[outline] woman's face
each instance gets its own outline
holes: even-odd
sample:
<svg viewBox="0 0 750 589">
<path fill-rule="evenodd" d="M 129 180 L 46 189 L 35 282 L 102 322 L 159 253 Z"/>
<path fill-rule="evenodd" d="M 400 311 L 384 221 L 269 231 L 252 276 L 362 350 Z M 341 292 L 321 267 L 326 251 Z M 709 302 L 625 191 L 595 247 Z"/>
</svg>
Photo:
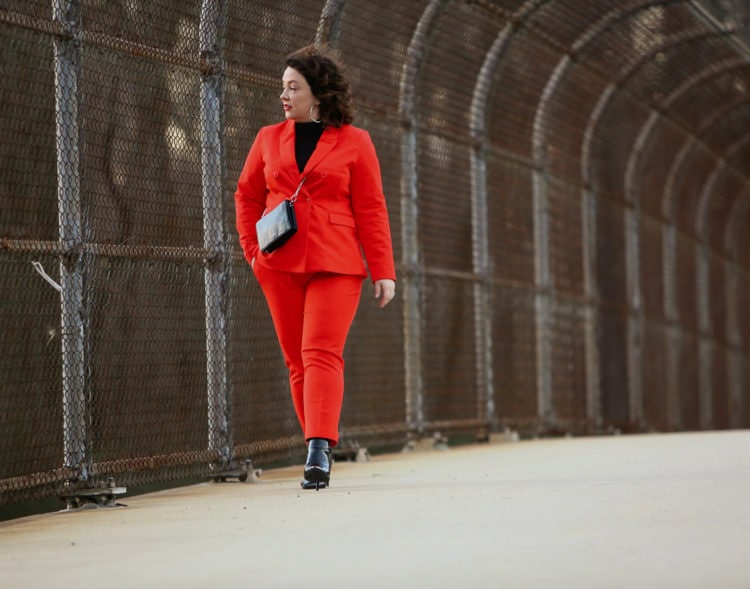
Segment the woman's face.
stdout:
<svg viewBox="0 0 750 589">
<path fill-rule="evenodd" d="M 280 96 L 287 120 L 292 120 L 296 122 L 310 122 L 314 116 L 317 120 L 317 106 L 319 103 L 313 94 L 309 85 L 303 75 L 293 68 L 287 67 L 283 74 L 282 80 L 283 84 L 283 90 Z"/>
</svg>

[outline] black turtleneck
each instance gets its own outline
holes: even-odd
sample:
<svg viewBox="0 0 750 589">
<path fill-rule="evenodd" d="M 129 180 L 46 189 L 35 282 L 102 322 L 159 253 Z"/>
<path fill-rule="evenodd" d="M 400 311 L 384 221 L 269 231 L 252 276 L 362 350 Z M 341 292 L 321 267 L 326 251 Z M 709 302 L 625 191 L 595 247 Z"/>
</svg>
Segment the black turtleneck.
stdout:
<svg viewBox="0 0 750 589">
<path fill-rule="evenodd" d="M 297 122 L 295 125 L 295 156 L 299 171 L 302 172 L 307 162 L 312 154 L 323 131 L 323 127 L 320 123 L 310 122 L 301 123 Z"/>
</svg>

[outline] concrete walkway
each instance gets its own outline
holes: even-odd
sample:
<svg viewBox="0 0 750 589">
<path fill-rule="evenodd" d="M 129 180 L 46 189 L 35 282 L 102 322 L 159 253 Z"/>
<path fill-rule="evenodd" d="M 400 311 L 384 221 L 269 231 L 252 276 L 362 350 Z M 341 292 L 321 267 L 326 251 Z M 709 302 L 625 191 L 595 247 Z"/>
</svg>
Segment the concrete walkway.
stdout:
<svg viewBox="0 0 750 589">
<path fill-rule="evenodd" d="M 590 588 L 750 588 L 750 431 L 563 439 L 469 446 L 440 451 L 378 456 L 366 463 L 336 463 L 332 488 L 317 492 L 299 490 L 300 466 L 263 472 L 262 483 L 212 483 L 122 499 L 127 508 L 46 514 L 0 523 L 0 586 L 4 588 L 259 588 L 312 586 L 331 588 Z"/>
</svg>

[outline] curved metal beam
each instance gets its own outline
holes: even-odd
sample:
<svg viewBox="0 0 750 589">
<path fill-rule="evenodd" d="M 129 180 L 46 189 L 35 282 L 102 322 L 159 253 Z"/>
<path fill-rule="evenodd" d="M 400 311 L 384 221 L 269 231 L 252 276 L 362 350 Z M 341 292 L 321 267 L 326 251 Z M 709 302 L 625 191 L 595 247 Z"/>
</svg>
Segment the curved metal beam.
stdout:
<svg viewBox="0 0 750 589">
<path fill-rule="evenodd" d="M 690 135 L 678 152 L 670 167 L 665 184 L 664 194 L 662 202 L 662 211 L 667 219 L 674 220 L 677 177 L 683 168 L 685 159 L 690 152 L 699 145 L 704 143 L 703 138 L 707 131 L 715 126 L 716 122 L 734 110 L 737 106 L 746 104 L 748 101 L 748 97 L 742 96 L 737 100 L 724 104 L 721 108 L 714 111 L 708 118 L 701 122 L 695 133 Z"/>
<path fill-rule="evenodd" d="M 730 168 L 727 161 L 737 151 L 750 142 L 750 135 L 746 135 L 734 143 L 725 153 L 707 179 L 701 192 L 696 210 L 696 231 L 699 237 L 703 237 L 702 244 L 696 252 L 696 285 L 698 297 L 699 330 L 703 337 L 700 346 L 700 355 L 701 377 L 700 381 L 701 421 L 703 427 L 709 428 L 714 425 L 713 401 L 713 385 L 710 374 L 713 369 L 713 327 L 710 311 L 709 276 L 709 247 L 708 236 L 704 235 L 706 224 L 706 213 L 717 182 L 724 171 Z M 736 328 L 737 283 L 737 269 L 733 272 L 727 272 L 728 277 L 724 299 L 721 303 L 727 307 L 726 323 L 725 327 L 728 339 L 735 342 L 740 341 L 740 335 Z M 730 397 L 735 405 L 741 398 L 742 376 L 733 363 L 730 356 L 725 367 L 730 385 Z M 750 187 L 750 180 L 745 179 L 745 185 Z M 744 202 L 750 202 L 746 197 Z M 730 218 L 726 225 L 730 225 Z"/>
<path fill-rule="evenodd" d="M 474 288 L 477 344 L 479 391 L 485 391 L 487 420 L 491 426 L 496 420 L 494 397 L 492 342 L 492 306 L 490 300 L 491 266 L 489 256 L 489 242 L 487 224 L 487 153 L 490 148 L 490 142 L 487 133 L 488 106 L 489 90 L 496 80 L 497 65 L 524 21 L 548 0 L 527 0 L 512 16 L 509 22 L 501 29 L 492 45 L 486 54 L 473 91 L 470 110 L 469 131 L 475 142 L 470 154 L 472 197 L 473 271 L 482 279 Z M 543 360 L 537 363 L 537 378 L 539 382 L 538 415 L 543 421 L 549 413 L 551 387 L 546 384 L 551 381 L 547 373 L 549 364 L 548 337 L 537 337 L 537 355 Z M 545 326 L 549 324 L 546 317 L 543 322 Z"/>
<path fill-rule="evenodd" d="M 593 168 L 588 164 L 594 159 L 591 155 L 591 150 L 594 140 L 594 134 L 601 118 L 617 88 L 616 84 L 609 84 L 603 91 L 589 116 L 588 123 L 584 131 L 581 150 L 581 176 L 585 185 L 593 190 Z"/>
<path fill-rule="evenodd" d="M 640 199 L 635 198 L 631 183 L 624 186 L 626 202 L 634 202 L 636 209 L 626 211 L 626 228 L 625 226 L 628 294 L 630 305 L 636 315 L 629 320 L 628 351 L 628 369 L 630 384 L 630 421 L 641 421 L 643 416 L 642 386 L 640 364 L 640 354 L 642 338 L 639 259 L 640 253 L 640 240 L 638 219 Z M 601 119 L 617 89 L 638 71 L 644 63 L 650 62 L 654 55 L 671 49 L 683 43 L 702 38 L 709 38 L 725 34 L 701 30 L 697 32 L 689 31 L 669 38 L 667 43 L 659 44 L 658 48 L 647 52 L 616 80 L 612 82 L 604 89 L 591 114 L 584 136 L 581 154 L 582 177 L 589 191 L 594 180 L 593 176 L 591 152 L 595 133 Z M 634 144 L 634 150 L 642 150 L 651 127 L 657 122 L 653 115 L 646 124 L 647 133 L 642 131 Z M 670 305 L 665 299 L 665 311 L 670 315 L 676 313 L 676 305 Z M 665 297 L 670 292 L 676 294 L 674 288 L 669 289 L 669 278 L 665 274 Z M 668 404 L 676 407 L 674 395 L 668 393 Z M 632 174 L 633 164 L 630 160 L 626 169 L 626 183 L 628 171 Z M 558 67 L 567 67 L 566 58 L 562 59 Z M 669 413 L 674 416 L 676 412 L 673 406 Z M 669 417 L 674 422 L 680 421 L 674 417 Z M 602 32 L 610 27 L 601 27 Z M 669 240 L 665 240 L 666 246 Z"/>
<path fill-rule="evenodd" d="M 489 89 L 493 85 L 497 66 L 514 36 L 515 26 L 513 22 L 509 22 L 506 26 L 501 29 L 491 47 L 486 54 L 472 94 L 472 100 L 470 110 L 470 133 L 472 138 L 486 146 L 488 143 L 486 130 L 487 126 Z M 538 4 L 538 0 L 527 0 L 525 6 Z M 523 6 L 519 12 L 524 13 Z"/>
<path fill-rule="evenodd" d="M 669 43 L 653 49 L 636 62 L 619 78 L 610 83 L 603 91 L 592 112 L 585 132 L 581 153 L 582 176 L 586 185 L 590 187 L 593 182 L 593 171 L 590 165 L 591 159 L 591 153 L 595 132 L 604 113 L 617 89 L 637 72 L 643 64 L 649 61 L 654 54 L 662 52 L 684 42 L 692 41 L 698 38 L 708 38 L 725 35 L 720 32 L 709 32 L 702 31 L 696 34 L 692 33 L 680 35 L 675 39 L 671 38 Z M 632 152 L 641 152 L 659 117 L 658 113 L 652 113 L 639 134 L 629 157 L 624 185 L 625 197 L 628 202 L 636 202 L 635 197 L 633 189 L 633 177 L 635 166 Z M 662 202 L 662 210 L 666 218 L 672 219 L 673 215 L 671 199 L 669 195 L 674 194 L 672 188 L 675 182 L 676 172 L 692 146 L 693 136 L 690 141 L 684 145 L 674 160 L 668 175 L 664 193 L 666 197 Z M 668 97 L 669 103 L 675 100 L 684 89 L 680 87 Z M 700 79 L 690 78 L 686 83 L 686 89 L 690 85 L 700 83 Z M 721 113 L 716 113 L 714 117 L 718 117 Z"/>
<path fill-rule="evenodd" d="M 713 359 L 712 342 L 707 340 L 712 330 L 711 319 L 709 311 L 709 259 L 708 242 L 705 238 L 701 245 L 695 252 L 696 271 L 695 280 L 699 329 L 701 336 L 699 356 L 699 377 L 700 423 L 703 428 L 712 428 L 714 419 L 712 402 L 713 396 L 713 386 L 710 373 L 715 369 Z M 712 126 L 713 122 L 731 110 L 731 108 L 725 108 L 702 123 L 697 134 L 690 137 L 684 144 L 673 161 L 665 188 L 665 197 L 664 204 L 669 206 L 668 215 L 671 223 L 668 229 L 673 240 L 676 238 L 676 221 L 674 217 L 676 196 L 676 179 L 679 172 L 686 168 L 685 163 L 689 154 L 702 143 L 702 134 Z M 714 170 L 708 177 L 699 197 L 695 223 L 696 231 L 701 235 L 704 229 L 701 223 L 721 170 L 728 166 L 726 159 L 721 157 Z M 670 259 L 665 251 L 665 268 L 672 268 L 672 272 L 668 276 L 665 270 L 665 279 L 671 288 L 665 288 L 665 303 L 677 320 L 676 301 L 677 294 L 674 285 L 674 252 L 669 252 Z M 669 260 L 673 263 L 667 266 Z"/>
<path fill-rule="evenodd" d="M 658 123 L 665 118 L 661 112 L 669 109 L 676 101 L 696 87 L 712 79 L 738 69 L 750 68 L 750 64 L 742 56 L 722 61 L 718 64 L 712 63 L 707 67 L 688 78 L 673 90 L 660 104 L 660 109 L 653 111 L 639 132 L 633 148 L 629 154 L 624 183 L 624 188 L 627 201 L 632 202 L 636 201 L 636 178 L 640 177 L 641 164 L 644 148 L 650 141 L 653 133 Z"/>
<path fill-rule="evenodd" d="M 640 278 L 640 233 L 639 228 L 640 202 L 635 200 L 635 209 L 627 209 L 624 229 L 626 242 L 626 277 L 629 305 L 635 314 L 628 320 L 628 368 L 630 391 L 629 407 L 630 421 L 640 423 L 643 419 L 643 393 L 640 356 L 643 326 Z M 584 198 L 590 202 L 593 179 L 593 171 L 590 165 L 594 133 L 616 90 L 641 68 L 643 64 L 651 61 L 654 55 L 680 43 L 707 35 L 704 29 L 698 33 L 690 32 L 671 38 L 667 44 L 660 44 L 650 51 L 645 53 L 618 78 L 606 87 L 592 111 L 585 131 L 581 153 L 582 177 L 585 185 Z M 534 159 L 544 166 L 542 150 L 546 139 L 542 123 L 546 117 L 547 104 L 555 92 L 560 80 L 572 63 L 571 57 L 567 55 L 560 60 L 543 93 L 534 121 Z M 574 43 L 572 51 L 576 54 L 581 53 L 591 42 L 615 23 L 626 19 L 650 7 L 664 4 L 655 2 L 630 9 L 613 11 L 601 19 Z M 584 228 L 596 222 L 589 219 L 583 223 Z M 535 182 L 534 191 L 537 195 L 540 188 Z M 625 199 L 629 195 L 626 189 Z M 584 211 L 590 210 L 587 206 Z"/>
<path fill-rule="evenodd" d="M 475 142 L 470 153 L 470 168 L 472 211 L 472 259 L 473 271 L 481 280 L 474 285 L 475 329 L 475 343 L 477 363 L 477 373 L 478 405 L 484 402 L 484 407 L 478 407 L 480 419 L 484 419 L 490 432 L 496 428 L 497 414 L 494 399 L 494 365 L 492 337 L 493 307 L 491 303 L 491 269 L 487 220 L 488 216 L 487 163 L 486 153 L 488 148 L 487 127 L 487 99 L 498 61 L 506 49 L 512 28 L 510 24 L 503 28 L 486 55 L 475 84 L 469 115 L 469 133 Z"/>
<path fill-rule="evenodd" d="M 698 33 L 690 33 L 679 35 L 675 38 L 671 38 L 668 44 L 660 46 L 645 54 L 627 70 L 623 76 L 611 82 L 603 91 L 593 110 L 587 126 L 581 151 L 581 159 L 582 175 L 587 184 L 593 183 L 593 172 L 589 164 L 591 160 L 591 148 L 593 144 L 595 131 L 617 88 L 630 79 L 643 64 L 649 62 L 654 55 L 673 48 L 677 45 L 700 38 L 722 36 L 724 33 L 702 31 Z M 635 156 L 642 151 L 660 116 L 658 112 L 653 112 L 640 131 L 629 156 L 623 187 L 626 201 L 635 203 L 635 195 L 633 190 L 635 169 Z M 664 102 L 667 106 L 672 103 L 685 91 L 706 79 L 699 76 L 695 79 L 690 78 L 681 86 L 671 93 Z M 674 161 L 667 178 L 666 186 L 673 186 L 677 168 L 674 163 L 682 160 L 691 146 L 687 145 L 680 150 L 678 157 Z M 672 203 L 663 201 L 662 210 L 668 219 L 672 219 Z M 673 190 L 665 188 L 665 195 L 671 194 Z"/>
<path fill-rule="evenodd" d="M 533 159 L 537 168 L 534 172 L 533 187 L 535 214 L 535 249 L 538 253 L 535 269 L 537 285 L 543 292 L 548 289 L 551 283 L 547 237 L 548 229 L 546 159 L 545 151 L 547 110 L 561 82 L 574 62 L 573 57 L 583 52 L 596 39 L 615 24 L 655 6 L 663 6 L 665 1 L 647 3 L 639 6 L 613 10 L 606 14 L 590 27 L 573 43 L 570 55 L 564 55 L 555 67 L 541 95 L 534 118 L 532 144 Z M 583 182 L 586 187 L 582 196 L 584 243 L 584 276 L 589 283 L 586 287 L 587 293 L 595 292 L 593 264 L 596 255 L 594 238 L 595 232 L 595 210 L 589 205 L 595 202 L 591 191 L 592 175 L 588 165 L 594 130 L 601 116 L 618 86 L 628 77 L 629 73 L 614 84 L 609 85 L 596 105 L 585 131 L 581 158 Z M 627 211 L 625 234 L 628 250 L 628 299 L 632 308 L 639 314 L 641 306 L 639 276 L 639 248 L 637 212 Z M 630 417 L 638 421 L 642 419 L 642 392 L 638 354 L 638 350 L 629 344 L 629 369 L 631 386 Z M 640 325 L 631 326 L 629 340 L 640 340 Z M 651 58 L 654 52 L 649 52 L 628 71 L 636 72 L 643 61 Z M 598 368 L 594 368 L 592 359 L 587 359 L 587 370 L 597 372 L 595 377 L 598 382 Z M 587 348 L 596 346 L 595 333 L 587 337 Z M 539 388 L 544 391 L 544 381 Z M 659 51 L 665 50 L 660 44 Z"/>
<path fill-rule="evenodd" d="M 695 135 L 691 135 L 685 142 L 672 160 L 666 179 L 663 192 L 662 205 L 661 209 L 664 217 L 672 223 L 675 223 L 674 206 L 674 194 L 676 194 L 675 188 L 677 183 L 678 173 L 682 170 L 685 161 L 689 153 L 698 146 L 699 142 Z"/>
<path fill-rule="evenodd" d="M 581 176 L 585 179 L 590 179 L 591 175 L 589 170 L 584 167 L 589 160 L 590 149 L 594 128 L 617 86 L 627 80 L 631 76 L 627 75 L 619 78 L 614 87 L 608 85 L 593 112 L 590 121 L 594 121 L 594 125 L 589 125 L 584 136 L 582 152 L 586 157 L 582 157 L 581 162 L 583 168 Z M 593 26 L 590 34 L 585 34 L 581 40 L 586 42 L 590 41 L 593 33 L 600 33 L 610 28 L 612 23 L 649 8 L 674 4 L 692 3 L 692 0 L 677 0 L 672 2 L 649 2 L 641 5 L 634 9 L 615 11 L 604 17 L 601 24 Z M 674 99 L 683 92 L 683 88 L 679 88 L 669 96 Z M 686 84 L 700 83 L 691 76 L 686 82 Z M 576 53 L 580 53 L 582 49 L 577 42 L 574 46 Z M 638 62 L 629 71 L 636 71 L 642 62 Z M 708 36 L 721 36 L 727 32 L 720 32 Z M 747 61 L 743 59 L 736 62 L 747 65 Z M 661 45 L 657 51 L 663 51 L 665 47 Z"/>
<path fill-rule="evenodd" d="M 650 62 L 655 55 L 674 48 L 678 45 L 704 38 L 710 38 L 724 35 L 723 33 L 709 32 L 702 30 L 697 32 L 689 31 L 669 38 L 667 43 L 654 48 L 650 51 L 643 54 L 640 59 L 635 62 L 619 77 L 608 85 L 600 96 L 589 120 L 589 124 L 584 135 L 584 142 L 581 153 L 587 155 L 587 160 L 581 160 L 583 178 L 592 179 L 592 173 L 587 167 L 591 152 L 591 146 L 594 139 L 594 133 L 604 112 L 616 90 L 634 76 L 644 64 Z"/>
<path fill-rule="evenodd" d="M 689 5 L 691 9 L 701 20 L 717 30 L 722 30 L 729 34 L 728 41 L 739 54 L 745 56 L 745 58 L 750 59 L 750 48 L 746 42 L 736 33 L 740 32 L 736 26 L 727 26 L 726 22 L 719 21 L 708 9 L 703 6 L 704 2 L 697 0 L 690 0 Z"/>
<path fill-rule="evenodd" d="M 447 0 L 430 0 L 415 29 L 407 51 L 407 57 L 402 70 L 399 93 L 399 111 L 404 129 L 402 141 L 402 165 L 401 182 L 402 260 L 405 277 L 401 280 L 404 305 L 405 404 L 407 426 L 412 436 L 421 436 L 425 426 L 424 405 L 424 385 L 422 375 L 422 342 L 421 293 L 423 289 L 423 274 L 420 263 L 418 232 L 417 122 L 415 110 L 417 90 L 419 85 L 421 64 L 426 44 Z"/>
<path fill-rule="evenodd" d="M 714 389 L 711 374 L 715 368 L 713 357 L 714 339 L 713 335 L 714 328 L 710 311 L 711 304 L 709 271 L 710 257 L 708 239 L 704 237 L 700 245 L 695 251 L 698 327 L 701 338 L 699 345 L 699 379 L 701 427 L 708 429 L 714 426 L 714 414 L 713 405 Z M 750 135 L 746 135 L 732 145 L 717 163 L 712 172 L 708 175 L 700 194 L 696 210 L 695 227 L 699 238 L 704 234 L 706 211 L 719 177 L 724 170 L 729 167 L 727 160 L 737 150 L 749 142 Z M 720 303 L 731 307 L 731 299 L 728 291 L 725 300 Z M 733 375 L 727 374 L 731 381 Z M 730 369 L 728 364 L 725 368 Z"/>
<path fill-rule="evenodd" d="M 495 74 L 498 64 L 516 33 L 520 28 L 520 24 L 539 8 L 551 0 L 528 0 L 514 13 L 511 20 L 501 30 L 486 55 L 473 91 L 470 112 L 470 130 L 471 136 L 485 147 L 490 145 L 487 137 L 488 99 L 490 95 L 489 89 L 496 80 Z"/>
<path fill-rule="evenodd" d="M 343 12 L 343 8 L 347 0 L 327 0 L 322 8 L 314 43 L 318 45 L 326 44 L 332 46 L 336 46 L 338 42 L 341 31 L 341 17 Z"/>
<path fill-rule="evenodd" d="M 662 103 L 662 109 L 668 108 L 682 95 L 708 80 L 734 70 L 750 67 L 744 58 L 734 58 L 721 62 L 718 66 L 714 64 L 686 80 L 668 95 Z M 639 159 L 645 145 L 651 138 L 652 133 L 657 123 L 662 117 L 661 112 L 654 111 L 650 116 L 647 122 L 642 128 L 629 157 L 626 170 L 625 189 L 631 200 L 640 200 L 634 190 L 637 164 L 635 160 Z M 669 197 L 667 202 L 671 206 L 666 212 L 669 219 L 673 219 L 673 202 L 674 186 L 677 170 L 682 168 L 683 161 L 696 143 L 692 140 L 685 143 L 675 159 L 669 173 L 664 193 Z M 664 290 L 665 296 L 665 316 L 671 320 L 676 320 L 676 294 L 673 281 L 665 272 L 664 278 L 665 284 Z M 676 231 L 673 224 L 665 235 L 665 244 L 663 255 L 665 268 L 674 268 L 674 252 L 669 250 L 667 246 L 671 241 L 673 245 L 676 238 Z M 705 194 L 710 194 L 714 183 L 710 182 Z M 704 197 L 704 207 L 707 206 L 708 198 Z M 727 230 L 726 234 L 728 239 L 731 232 Z"/>
<path fill-rule="evenodd" d="M 724 158 L 718 160 L 713 169 L 706 178 L 698 197 L 698 202 L 695 211 L 695 218 L 694 223 L 696 234 L 699 238 L 705 238 L 706 218 L 706 213 L 711 195 L 715 189 L 717 182 L 723 171 L 727 168 L 727 162 Z"/>
<path fill-rule="evenodd" d="M 727 169 L 733 169 L 728 162 L 735 153 L 750 143 L 750 134 L 742 137 L 729 147 L 707 178 L 707 179 L 701 191 L 696 209 L 695 222 L 695 229 L 698 237 L 708 241 L 706 233 L 706 214 L 716 185 L 722 173 Z M 746 179 L 745 182 L 750 182 L 750 179 Z"/>
</svg>

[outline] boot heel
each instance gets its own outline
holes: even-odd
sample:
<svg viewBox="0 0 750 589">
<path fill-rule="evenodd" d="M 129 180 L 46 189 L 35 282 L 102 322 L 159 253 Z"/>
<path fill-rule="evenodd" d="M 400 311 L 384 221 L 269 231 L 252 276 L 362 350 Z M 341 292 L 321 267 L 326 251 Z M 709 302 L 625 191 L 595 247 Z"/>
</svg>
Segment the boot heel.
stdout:
<svg viewBox="0 0 750 589">
<path fill-rule="evenodd" d="M 308 454 L 304 472 L 304 477 L 300 484 L 303 489 L 313 489 L 318 490 L 329 486 L 331 466 L 331 449 L 328 440 L 319 438 L 313 438 L 309 440 L 308 449 Z"/>
</svg>

